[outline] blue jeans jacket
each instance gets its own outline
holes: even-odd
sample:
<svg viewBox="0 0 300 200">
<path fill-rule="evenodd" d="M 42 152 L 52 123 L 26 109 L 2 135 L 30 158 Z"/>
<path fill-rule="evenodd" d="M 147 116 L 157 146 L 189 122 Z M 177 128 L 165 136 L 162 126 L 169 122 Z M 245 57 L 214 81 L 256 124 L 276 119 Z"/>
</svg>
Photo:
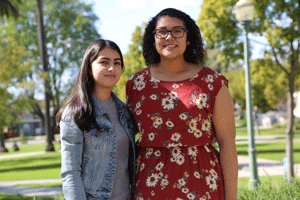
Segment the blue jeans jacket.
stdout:
<svg viewBox="0 0 300 200">
<path fill-rule="evenodd" d="M 113 126 L 108 116 L 98 103 L 96 98 L 93 96 L 92 102 L 97 123 L 101 130 L 94 129 L 82 132 L 68 113 L 68 105 L 63 112 L 62 119 L 60 123 L 61 151 L 62 164 L 61 167 L 61 175 L 63 186 L 63 194 L 67 200 L 104 200 L 109 199 L 111 195 L 115 177 L 116 165 L 116 137 Z M 129 153 L 129 162 L 128 164 L 130 180 L 132 191 L 134 191 L 135 181 L 135 135 L 137 132 L 134 119 L 126 105 L 112 92 L 112 96 L 116 104 L 118 114 L 120 121 L 124 128 L 131 142 Z"/>
</svg>

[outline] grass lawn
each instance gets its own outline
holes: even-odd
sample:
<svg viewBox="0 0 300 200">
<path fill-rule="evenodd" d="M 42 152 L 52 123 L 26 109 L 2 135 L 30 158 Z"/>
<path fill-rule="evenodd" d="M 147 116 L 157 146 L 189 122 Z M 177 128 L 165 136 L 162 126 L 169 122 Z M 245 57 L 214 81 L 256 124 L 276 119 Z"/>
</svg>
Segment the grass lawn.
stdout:
<svg viewBox="0 0 300 200">
<path fill-rule="evenodd" d="M 30 197 L 17 195 L 5 194 L 0 193 L 0 200 L 53 200 L 53 198 L 39 197 Z"/>
<path fill-rule="evenodd" d="M 53 179 L 60 178 L 61 161 L 60 152 L 54 152 L 52 153 L 48 153 L 41 155 L 35 156 L 31 156 L 19 158 L 15 158 L 5 159 L 1 160 L 0 169 L 0 181 L 24 180 L 39 179 Z"/>
<path fill-rule="evenodd" d="M 12 148 L 13 147 L 7 148 L 9 152 L 4 153 L 0 153 L 0 155 L 8 155 L 12 154 L 27 153 L 41 151 L 45 151 L 46 147 L 46 145 L 44 144 L 30 144 L 32 145 L 26 144 L 22 144 L 24 145 L 19 145 L 19 151 L 14 152 Z M 60 149 L 61 147 L 60 148 L 60 143 L 53 143 L 54 147 L 56 151 Z"/>
<path fill-rule="evenodd" d="M 268 143 L 256 143 L 257 157 L 258 158 L 262 158 L 266 159 L 279 161 L 282 162 L 282 160 L 285 156 L 285 149 L 286 143 L 284 142 L 276 142 L 272 143 L 270 142 Z M 300 142 L 295 142 L 293 143 L 294 151 L 294 160 L 295 164 L 300 164 Z M 244 156 L 248 156 L 248 144 L 237 144 L 237 151 L 238 155 Z"/>
<path fill-rule="evenodd" d="M 13 187 L 60 187 L 60 188 L 62 187 L 62 183 L 60 182 L 56 183 L 45 183 L 29 184 L 22 184 L 16 185 Z"/>
<path fill-rule="evenodd" d="M 285 134 L 285 129 L 283 128 L 273 128 L 269 129 L 259 129 L 260 133 L 260 135 L 278 135 Z M 236 134 L 239 136 L 245 136 L 249 135 L 247 133 L 247 127 L 237 127 L 236 130 Z M 296 135 L 300 135 L 300 130 L 294 130 L 294 134 Z"/>
</svg>

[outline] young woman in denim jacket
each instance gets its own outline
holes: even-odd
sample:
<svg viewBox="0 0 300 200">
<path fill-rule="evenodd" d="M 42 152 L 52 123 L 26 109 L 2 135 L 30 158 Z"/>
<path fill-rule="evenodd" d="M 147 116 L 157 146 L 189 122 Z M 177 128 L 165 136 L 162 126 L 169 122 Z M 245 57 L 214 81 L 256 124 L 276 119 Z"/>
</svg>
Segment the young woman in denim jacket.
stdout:
<svg viewBox="0 0 300 200">
<path fill-rule="evenodd" d="M 60 129 L 61 143 L 61 154 L 62 160 L 61 175 L 63 186 L 63 194 L 67 200 L 82 200 L 131 199 L 131 194 L 134 190 L 135 176 L 135 153 L 134 140 L 137 130 L 135 126 L 135 121 L 127 107 L 111 90 L 120 78 L 123 68 L 123 58 L 119 48 L 113 41 L 99 39 L 90 44 L 86 51 L 82 61 L 76 83 L 70 96 L 65 105 L 60 111 L 57 116 L 57 122 Z"/>
</svg>

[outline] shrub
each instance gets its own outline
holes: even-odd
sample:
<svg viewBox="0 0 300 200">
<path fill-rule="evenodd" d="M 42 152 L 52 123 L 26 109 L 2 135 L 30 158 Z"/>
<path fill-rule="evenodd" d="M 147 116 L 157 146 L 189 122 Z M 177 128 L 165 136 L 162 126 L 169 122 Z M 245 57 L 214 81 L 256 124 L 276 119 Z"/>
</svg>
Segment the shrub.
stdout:
<svg viewBox="0 0 300 200">
<path fill-rule="evenodd" d="M 238 199 L 241 200 L 289 200 L 300 199 L 300 194 L 299 190 L 300 186 L 300 179 L 299 177 L 297 178 L 293 178 L 292 180 L 292 184 L 290 184 L 286 181 L 285 181 L 281 183 L 277 183 L 275 184 L 271 181 L 264 183 L 261 184 L 255 188 L 256 189 L 250 190 L 246 189 L 239 191 L 238 195 Z"/>
<path fill-rule="evenodd" d="M 23 129 L 20 131 L 20 140 L 22 144 L 26 144 L 28 139 L 25 134 L 25 133 Z"/>
</svg>

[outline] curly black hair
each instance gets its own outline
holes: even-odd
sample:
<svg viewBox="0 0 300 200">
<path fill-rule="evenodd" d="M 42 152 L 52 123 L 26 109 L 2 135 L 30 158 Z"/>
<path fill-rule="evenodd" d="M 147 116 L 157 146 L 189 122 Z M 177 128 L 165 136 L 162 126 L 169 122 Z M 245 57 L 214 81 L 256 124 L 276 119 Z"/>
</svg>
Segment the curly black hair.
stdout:
<svg viewBox="0 0 300 200">
<path fill-rule="evenodd" d="M 158 13 L 155 17 L 151 18 L 146 27 L 145 32 L 143 38 L 143 54 L 145 61 L 148 66 L 160 63 L 160 56 L 157 51 L 154 45 L 155 41 L 153 32 L 155 29 L 159 18 L 165 16 L 174 17 L 179 19 L 183 21 L 185 26 L 188 31 L 187 35 L 187 39 L 190 44 L 186 46 L 186 50 L 184 53 L 184 58 L 187 62 L 195 64 L 203 64 L 204 54 L 204 47 L 199 27 L 197 26 L 195 22 L 190 16 L 183 12 L 179 10 L 172 8 L 167 8 Z"/>
</svg>

